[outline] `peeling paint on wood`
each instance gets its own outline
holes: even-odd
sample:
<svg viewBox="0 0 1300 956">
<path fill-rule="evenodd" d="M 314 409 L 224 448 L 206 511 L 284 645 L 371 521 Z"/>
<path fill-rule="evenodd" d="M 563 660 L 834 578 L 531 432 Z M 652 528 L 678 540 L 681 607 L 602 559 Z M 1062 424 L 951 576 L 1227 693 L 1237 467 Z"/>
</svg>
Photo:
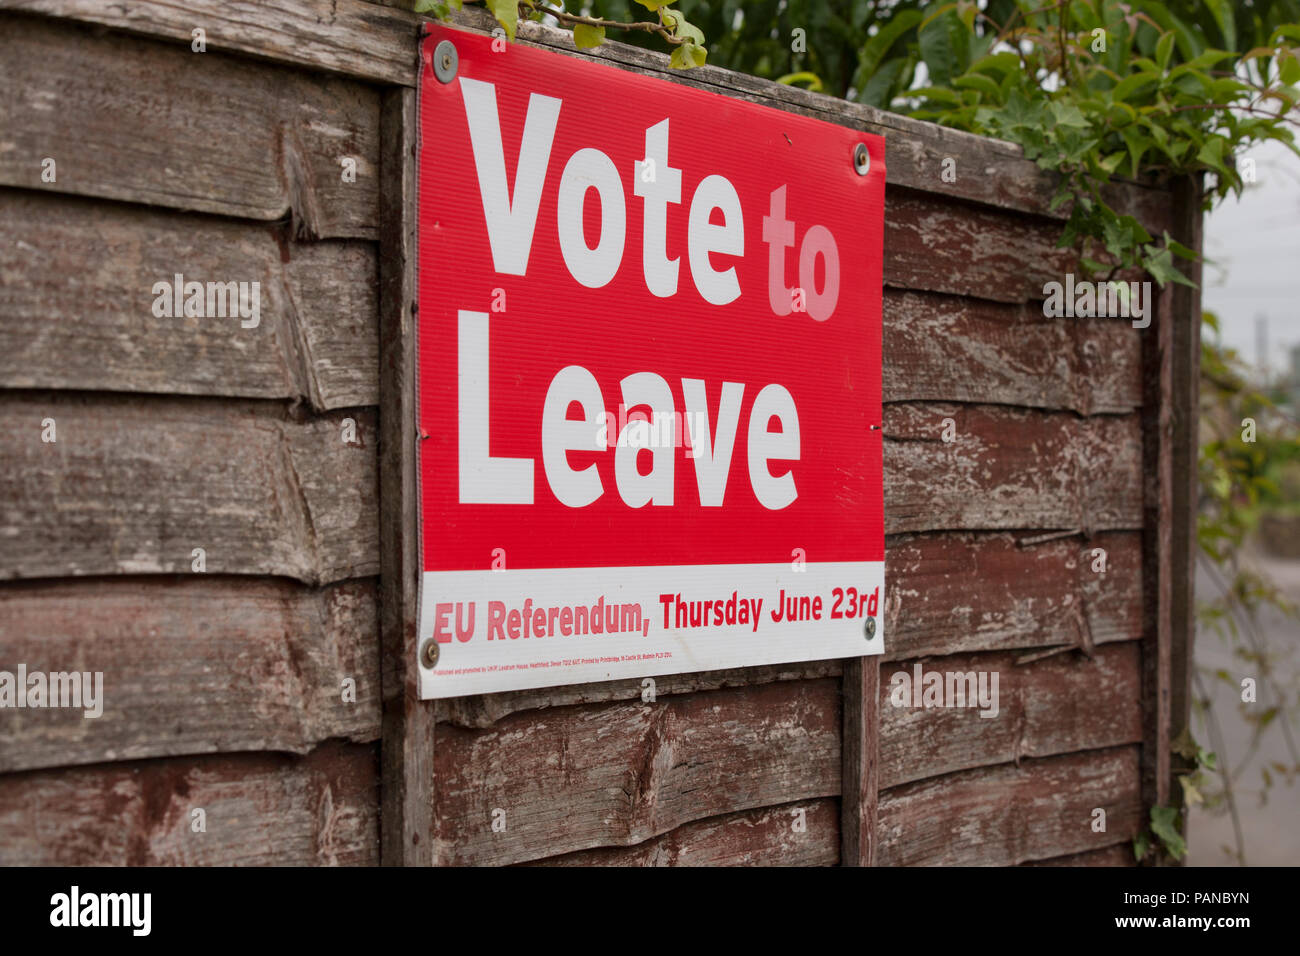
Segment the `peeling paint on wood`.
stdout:
<svg viewBox="0 0 1300 956">
<path fill-rule="evenodd" d="M 1076 536 L 1028 546 L 1019 545 L 1024 534 L 904 535 L 887 539 L 886 660 L 973 651 L 1059 646 L 1084 647 L 1138 639 L 1142 633 L 1141 535 L 1132 532 L 1099 534 L 1089 540 Z M 1104 575 L 1093 571 L 1093 547 L 1105 550 L 1110 570 Z"/>
<path fill-rule="evenodd" d="M 1073 415 L 994 407 L 934 404 L 891 404 L 884 407 L 884 482 L 886 534 L 941 529 L 963 530 L 1025 528 L 1103 530 L 1142 528 L 1141 430 L 1138 416 L 1079 418 Z M 952 427 L 953 441 L 943 441 L 945 427 Z"/>
<path fill-rule="evenodd" d="M 487 731 L 475 732 L 440 725 L 435 760 L 435 809 L 440 861 L 448 864 L 513 863 L 600 846 L 639 844 L 691 821 L 731 812 L 838 794 L 840 782 L 840 716 L 838 679 L 775 683 L 742 690 L 704 692 L 660 702 L 565 708 L 509 716 Z M 492 811 L 504 809 L 506 832 L 492 832 Z"/>
<path fill-rule="evenodd" d="M 444 863 L 511 863 L 606 845 L 637 846 L 700 818 L 782 802 L 775 794 L 797 793 L 800 800 L 840 793 L 840 687 L 832 678 L 698 692 L 645 705 L 639 702 L 557 708 L 511 715 L 487 730 L 469 731 L 440 724 L 435 800 Z M 944 708 L 894 709 L 886 699 L 890 673 L 909 664 L 883 665 L 881 676 L 881 788 L 924 777 L 951 782 L 953 772 L 981 768 L 994 777 L 1004 771 L 1000 764 L 1074 751 L 1095 751 L 1140 739 L 1136 644 L 1109 647 L 1095 658 L 1057 656 L 1017 667 L 1013 654 L 987 654 L 925 660 L 926 669 L 999 671 L 1005 711 L 995 720 Z M 496 807 L 505 810 L 506 832 L 493 832 L 491 813 Z"/>
<path fill-rule="evenodd" d="M 1135 835 L 1142 817 L 1139 790 L 1138 747 L 1134 746 L 1080 753 L 955 774 L 883 791 L 880 796 L 880 865 L 1011 865 L 1104 847 Z M 1093 809 L 1100 807 L 1107 811 L 1107 832 L 1092 832 Z"/>
<path fill-rule="evenodd" d="M 923 400 L 989 403 L 1075 411 L 1082 415 L 1131 412 L 1142 404 L 1139 331 L 1123 320 L 1045 318 L 1037 303 L 1025 305 L 996 304 L 982 300 L 911 291 L 884 290 L 883 369 L 884 402 Z"/>
<path fill-rule="evenodd" d="M 188 0 L 183 4 L 158 0 L 27 0 L 0 0 L 0 8 L 81 20 L 147 36 L 168 38 L 189 46 L 196 23 L 206 25 L 208 51 L 227 51 L 383 83 L 414 86 L 416 73 L 415 45 L 421 18 L 406 9 L 383 9 L 363 0 L 278 0 L 274 3 L 233 4 L 226 0 Z"/>
<path fill-rule="evenodd" d="M 34 771 L 0 776 L 0 865 L 101 866 L 374 865 L 378 855 L 378 754 L 376 745 L 329 744 L 303 757 L 255 754 L 146 761 L 71 769 Z M 204 809 L 206 833 L 194 833 L 194 809 Z"/>
<path fill-rule="evenodd" d="M 880 680 L 880 787 L 887 788 L 980 765 L 1019 762 L 1023 759 L 1141 742 L 1142 735 L 1138 646 L 1134 641 L 1100 648 L 1091 660 L 1081 654 L 1059 655 L 1019 666 L 1016 655 L 1003 653 L 937 657 L 882 665 Z M 998 674 L 997 713 L 984 717 L 978 703 L 969 699 L 968 706 L 918 707 L 892 704 L 894 675 L 902 673 L 912 682 L 919 664 L 922 674 Z"/>
</svg>

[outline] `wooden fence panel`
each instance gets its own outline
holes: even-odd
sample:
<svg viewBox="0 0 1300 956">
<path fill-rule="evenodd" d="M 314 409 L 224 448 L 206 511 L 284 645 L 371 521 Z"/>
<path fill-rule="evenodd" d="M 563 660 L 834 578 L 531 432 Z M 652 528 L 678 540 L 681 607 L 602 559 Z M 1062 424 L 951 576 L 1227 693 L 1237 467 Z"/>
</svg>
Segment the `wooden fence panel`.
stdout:
<svg viewBox="0 0 1300 956">
<path fill-rule="evenodd" d="M 204 548 L 207 573 L 282 575 L 317 584 L 379 573 L 374 413 L 366 410 L 300 422 L 260 404 L 26 394 L 7 398 L 0 408 L 0 496 L 5 503 L 0 532 L 10 542 L 0 554 L 0 578 L 192 572 L 194 548 Z M 343 418 L 354 418 L 358 444 L 344 444 Z M 39 440 L 46 419 L 54 419 L 56 442 Z"/>
<path fill-rule="evenodd" d="M 302 757 L 255 754 L 210 756 L 0 775 L 0 865 L 205 866 L 260 865 L 372 865 L 378 862 L 378 756 L 376 746 L 330 744 Z M 197 832 L 196 809 L 202 809 L 205 832 Z"/>
<path fill-rule="evenodd" d="M 64 192 L 263 221 L 289 221 L 294 235 L 303 238 L 377 238 L 378 94 L 366 85 L 206 54 L 169 44 L 69 28 L 37 19 L 6 19 L 6 69 L 0 73 L 0 185 Z M 56 160 L 57 181 L 49 185 L 41 180 L 45 156 Z M 356 182 L 343 182 L 343 158 L 356 159 Z"/>
<path fill-rule="evenodd" d="M 880 864 L 887 865 L 1009 865 L 1082 852 L 1135 836 L 1142 817 L 1139 789 L 1139 749 L 1135 746 L 1098 752 L 1072 754 L 927 780 L 882 792 L 880 799 Z M 1107 810 L 1107 831 L 1096 832 L 1091 828 L 1096 807 Z"/>
<path fill-rule="evenodd" d="M 103 673 L 102 716 L 86 719 L 80 709 L 26 709 L 7 712 L 0 722 L 0 772 L 116 760 L 191 754 L 267 750 L 304 753 L 331 737 L 365 742 L 379 740 L 379 662 L 375 650 L 377 623 L 374 579 L 351 581 L 315 590 L 281 579 L 191 575 L 184 578 L 55 580 L 0 587 L 0 660 L 9 671 L 20 661 L 31 670 Z M 354 685 L 345 696 L 345 679 Z"/>
<path fill-rule="evenodd" d="M 279 227 L 13 190 L 0 190 L 0 365 L 1 387 L 93 390 L 282 399 L 307 402 L 318 410 L 378 404 L 377 262 L 373 244 L 362 242 L 295 243 Z M 185 281 L 258 283 L 258 319 L 154 315 L 154 283 L 173 283 L 180 267 Z"/>
</svg>

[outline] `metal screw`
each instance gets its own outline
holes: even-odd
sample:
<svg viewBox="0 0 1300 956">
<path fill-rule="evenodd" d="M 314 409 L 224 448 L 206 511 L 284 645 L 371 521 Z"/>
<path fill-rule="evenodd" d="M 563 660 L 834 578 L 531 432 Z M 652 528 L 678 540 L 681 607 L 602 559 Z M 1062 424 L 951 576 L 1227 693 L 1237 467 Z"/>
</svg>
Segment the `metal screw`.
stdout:
<svg viewBox="0 0 1300 956">
<path fill-rule="evenodd" d="M 856 172 L 861 176 L 866 176 L 870 167 L 870 155 L 865 143 L 860 143 L 855 146 L 853 157 L 853 161 Z"/>
<path fill-rule="evenodd" d="M 869 617 L 865 619 L 864 628 L 866 639 L 870 640 L 874 637 L 876 630 L 876 622 L 874 617 Z"/>
<path fill-rule="evenodd" d="M 433 56 L 433 67 L 437 79 L 444 84 L 450 83 L 456 75 L 458 63 L 458 55 L 454 44 L 448 40 L 443 40 L 438 43 Z"/>
<path fill-rule="evenodd" d="M 421 660 L 425 667 L 432 668 L 437 665 L 440 655 L 440 650 L 438 644 L 435 640 L 431 639 L 426 641 L 421 651 Z"/>
</svg>

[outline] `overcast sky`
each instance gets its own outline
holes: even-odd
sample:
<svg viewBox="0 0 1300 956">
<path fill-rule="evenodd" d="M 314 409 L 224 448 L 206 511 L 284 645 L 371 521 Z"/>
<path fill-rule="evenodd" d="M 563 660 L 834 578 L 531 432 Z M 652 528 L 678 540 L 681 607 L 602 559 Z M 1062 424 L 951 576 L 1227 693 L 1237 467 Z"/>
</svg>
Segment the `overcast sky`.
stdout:
<svg viewBox="0 0 1300 956">
<path fill-rule="evenodd" d="M 1247 185 L 1240 199 L 1230 196 L 1205 218 L 1204 247 L 1207 260 L 1203 285 L 1203 307 L 1218 314 L 1222 325 L 1222 342 L 1240 351 L 1241 357 L 1252 364 L 1257 363 L 1256 316 L 1266 316 L 1269 365 L 1274 374 L 1286 372 L 1289 349 L 1300 343 L 1300 159 L 1280 144 L 1267 143 L 1241 155 L 1255 158 L 1257 183 Z"/>
</svg>

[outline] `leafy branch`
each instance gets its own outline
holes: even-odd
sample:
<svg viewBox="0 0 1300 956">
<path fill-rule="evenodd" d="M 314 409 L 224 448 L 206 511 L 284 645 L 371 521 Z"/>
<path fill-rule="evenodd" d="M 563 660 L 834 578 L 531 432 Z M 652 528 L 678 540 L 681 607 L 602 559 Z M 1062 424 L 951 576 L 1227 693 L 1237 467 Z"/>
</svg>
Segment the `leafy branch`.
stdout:
<svg viewBox="0 0 1300 956">
<path fill-rule="evenodd" d="M 657 21 L 623 21 L 585 14 L 570 13 L 564 9 L 563 0 L 556 4 L 541 0 L 481 0 L 484 6 L 495 18 L 510 40 L 514 40 L 520 19 L 539 21 L 548 16 L 572 28 L 575 45 L 581 48 L 596 48 L 604 41 L 608 28 L 654 35 L 671 47 L 670 64 L 673 68 L 686 69 L 704 64 L 708 55 L 703 32 L 688 21 L 680 11 L 672 7 L 673 0 L 636 0 L 639 4 L 657 15 Z M 479 0 L 416 0 L 414 10 L 418 13 L 429 13 L 444 20 L 452 10 L 461 10 L 466 3 L 473 4 Z"/>
</svg>

